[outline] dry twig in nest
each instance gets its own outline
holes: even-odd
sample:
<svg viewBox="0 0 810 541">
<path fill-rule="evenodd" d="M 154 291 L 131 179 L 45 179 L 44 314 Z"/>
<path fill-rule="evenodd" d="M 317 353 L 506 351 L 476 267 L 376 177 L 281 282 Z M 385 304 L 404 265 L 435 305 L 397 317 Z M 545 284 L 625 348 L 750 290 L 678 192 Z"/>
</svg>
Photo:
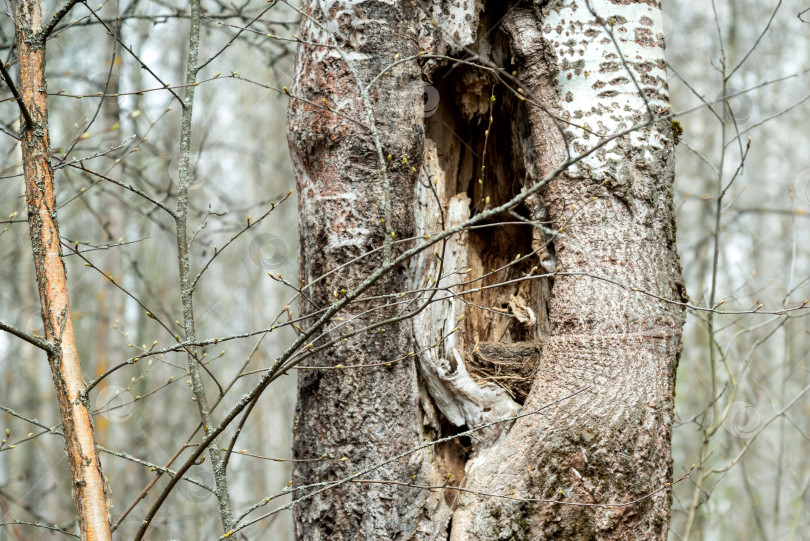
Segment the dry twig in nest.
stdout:
<svg viewBox="0 0 810 541">
<path fill-rule="evenodd" d="M 518 402 L 522 404 L 525 400 L 528 394 L 538 366 L 542 349 L 542 343 L 538 341 L 510 343 L 486 342 L 477 343 L 473 349 L 467 352 L 466 361 L 468 371 L 473 378 L 480 382 L 492 382 L 505 389 Z"/>
</svg>

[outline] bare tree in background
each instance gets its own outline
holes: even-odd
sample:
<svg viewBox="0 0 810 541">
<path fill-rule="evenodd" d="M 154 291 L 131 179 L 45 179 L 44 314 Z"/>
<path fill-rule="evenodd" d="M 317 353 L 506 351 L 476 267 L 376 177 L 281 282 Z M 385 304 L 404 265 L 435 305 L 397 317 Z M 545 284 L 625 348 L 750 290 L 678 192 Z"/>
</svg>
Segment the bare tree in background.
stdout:
<svg viewBox="0 0 810 541">
<path fill-rule="evenodd" d="M 774 2 L 447 1 L 359 2 L 101 0 L 100 4 L 43 0 L 40 30 L 37 2 L 18 0 L 0 22 L 0 330 L 0 537 L 18 540 L 54 536 L 94 539 L 602 539 L 799 538 L 810 524 L 807 400 L 809 250 L 804 239 L 810 200 L 810 164 L 798 149 L 807 146 L 800 120 L 810 112 L 806 12 Z"/>
</svg>

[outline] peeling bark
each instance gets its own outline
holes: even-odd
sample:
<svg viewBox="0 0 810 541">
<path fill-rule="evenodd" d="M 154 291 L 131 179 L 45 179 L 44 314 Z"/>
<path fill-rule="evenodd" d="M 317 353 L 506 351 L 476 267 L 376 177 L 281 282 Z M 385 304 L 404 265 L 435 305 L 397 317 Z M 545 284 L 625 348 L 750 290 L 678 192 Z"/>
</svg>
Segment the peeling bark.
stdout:
<svg viewBox="0 0 810 541">
<path fill-rule="evenodd" d="M 437 286 L 465 294 L 462 298 L 437 292 L 425 310 L 379 334 L 360 335 L 317 357 L 319 366 L 372 364 L 419 352 L 389 367 L 305 372 L 300 375 L 295 431 L 295 458 L 330 457 L 296 467 L 295 485 L 335 480 L 430 439 L 442 437 L 521 411 L 531 411 L 586 387 L 587 391 L 545 413 L 487 429 L 477 437 L 439 446 L 377 474 L 378 479 L 438 486 L 450 477 L 469 491 L 585 503 L 614 503 L 613 508 L 539 504 L 447 491 L 442 495 L 382 485 L 347 485 L 295 508 L 299 539 L 666 539 L 671 497 L 666 490 L 632 505 L 620 505 L 664 487 L 671 479 L 670 441 L 675 371 L 681 345 L 682 309 L 636 292 L 641 289 L 663 299 L 682 300 L 672 207 L 673 141 L 668 122 L 655 121 L 579 161 L 521 204 L 426 251 L 376 286 L 377 295 Z M 506 202 L 535 185 L 568 157 L 668 109 L 659 2 L 541 1 L 509 7 L 496 2 L 433 2 L 329 2 L 305 2 L 305 12 L 329 30 L 303 17 L 302 40 L 339 45 L 344 51 L 301 44 L 290 108 L 290 144 L 299 190 L 302 279 L 309 284 L 330 270 L 329 277 L 314 284 L 301 308 L 306 314 L 326 305 L 385 260 L 381 249 L 358 265 L 340 266 L 384 244 L 387 235 L 424 237 Z M 421 51 L 439 55 L 477 55 L 483 63 L 514 71 L 526 94 L 545 105 L 546 111 L 507 91 L 486 71 L 436 58 L 398 64 L 372 88 L 373 119 L 359 91 L 395 60 Z M 372 133 L 314 104 L 323 103 L 376 128 L 383 148 L 394 157 L 383 173 Z M 380 302 L 345 316 L 365 326 L 396 312 Z M 552 273 L 553 277 L 525 279 L 535 273 Z"/>
<path fill-rule="evenodd" d="M 48 355 L 61 416 L 67 456 L 72 478 L 72 493 L 82 540 L 111 540 L 108 492 L 99 460 L 88 402 L 83 393 L 85 387 L 75 339 L 68 295 L 66 271 L 62 258 L 53 183 L 53 171 L 49 160 L 50 152 L 46 95 L 44 39 L 40 33 L 41 13 L 38 0 L 14 0 L 12 6 L 16 29 L 16 41 L 19 64 L 19 90 L 30 121 L 25 123 L 21 140 L 29 228 L 46 340 L 53 346 Z"/>
</svg>

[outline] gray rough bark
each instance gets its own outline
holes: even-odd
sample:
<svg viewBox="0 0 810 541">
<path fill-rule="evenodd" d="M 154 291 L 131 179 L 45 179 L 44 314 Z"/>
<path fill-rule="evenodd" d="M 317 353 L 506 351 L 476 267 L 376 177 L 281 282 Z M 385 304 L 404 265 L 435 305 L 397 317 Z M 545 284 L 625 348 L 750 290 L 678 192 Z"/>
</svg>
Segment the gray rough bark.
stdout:
<svg viewBox="0 0 810 541">
<path fill-rule="evenodd" d="M 323 307 L 382 263 L 386 249 L 348 265 L 354 258 L 382 246 L 393 230 L 398 238 L 423 235 L 462 222 L 482 209 L 503 204 L 543 179 L 570 155 L 584 151 L 608 136 L 649 120 L 645 127 L 612 141 L 572 166 L 491 228 L 469 230 L 438 247 L 443 264 L 426 252 L 379 283 L 375 292 L 389 294 L 432 285 L 439 275 L 457 272 L 440 284 L 467 289 L 466 303 L 451 297 L 431 305 L 411 320 L 353 338 L 317 357 L 319 366 L 353 366 L 391 361 L 417 350 L 419 355 L 386 367 L 301 372 L 294 447 L 296 458 L 327 458 L 295 467 L 296 486 L 339 479 L 433 438 L 445 436 L 518 411 L 530 411 L 587 387 L 586 391 L 546 413 L 525 417 L 466 442 L 436 447 L 376 473 L 376 479 L 424 485 L 459 484 L 473 493 L 429 492 L 383 484 L 348 484 L 295 507 L 298 539 L 666 539 L 671 495 L 666 489 L 643 499 L 672 480 L 670 441 L 675 377 L 683 320 L 682 291 L 672 206 L 673 140 L 669 120 L 660 2 L 538 2 L 507 7 L 493 2 L 332 2 L 325 14 L 319 2 L 305 2 L 301 40 L 341 47 L 301 45 L 290 105 L 290 144 L 299 190 L 302 278 L 308 285 L 304 314 Z M 479 54 L 481 63 L 512 69 L 531 106 L 519 95 L 498 91 L 496 103 L 489 98 L 496 79 L 485 71 L 434 58 L 389 65 L 422 50 L 434 55 Z M 534 376 L 528 396 L 480 372 L 488 365 L 498 365 L 499 350 L 504 361 Z M 380 301 L 345 315 L 347 331 L 395 315 L 397 309 Z M 428 84 L 442 98 L 435 112 L 418 101 L 424 85 Z M 492 494 L 609 506 L 554 505 L 497 498 Z M 390 71 L 370 88 L 371 116 L 360 90 L 388 67 Z M 540 268 L 556 273 L 553 279 L 519 280 Z M 378 135 L 328 110 L 375 126 Z M 482 282 L 463 286 L 463 271 Z M 546 229 L 519 221 L 548 222 Z M 381 160 L 377 142 L 392 161 Z M 502 288 L 476 288 L 508 281 Z"/>
<path fill-rule="evenodd" d="M 467 487 L 484 492 L 514 493 L 523 497 L 550 498 L 588 503 L 627 503 L 671 481 L 670 439 L 675 375 L 683 319 L 680 308 L 603 282 L 599 276 L 669 299 L 681 301 L 680 270 L 675 249 L 671 186 L 674 168 L 670 123 L 658 121 L 587 158 L 550 183 L 542 194 L 555 230 L 562 232 L 554 242 L 560 276 L 556 277 L 549 308 L 551 330 L 544 346 L 541 364 L 525 407 L 530 409 L 590 384 L 591 388 L 549 414 L 518 420 L 495 450 L 474 460 L 468 469 Z M 619 131 L 642 121 L 648 112 L 636 86 L 636 82 L 654 114 L 667 109 L 663 43 L 654 30 L 660 7 L 650 4 L 592 2 L 593 13 L 587 5 L 559 4 L 541 9 L 512 11 L 505 23 L 518 59 L 521 81 L 560 117 L 602 132 Z M 666 539 L 671 496 L 665 490 L 635 505 L 606 508 L 512 503 L 464 497 L 454 519 L 452 539 L 526 538 L 627 539 Z M 529 120 L 538 149 L 538 166 L 542 176 L 565 157 L 565 147 L 584 148 L 596 138 L 569 124 L 564 131 L 566 142 L 546 113 L 530 107 Z M 624 57 L 618 55 L 606 30 L 614 32 Z"/>
<path fill-rule="evenodd" d="M 299 49 L 297 74 L 292 93 L 309 101 L 290 100 L 289 141 L 298 184 L 301 243 L 300 275 L 308 286 L 301 308 L 306 315 L 332 303 L 343 288 L 349 290 L 384 262 L 382 250 L 356 264 L 340 267 L 354 258 L 383 245 L 386 238 L 412 236 L 414 224 L 409 202 L 413 198 L 415 179 L 410 167 L 419 165 L 423 152 L 424 135 L 419 92 L 403 93 L 402 88 L 419 76 L 414 63 L 398 65 L 370 91 L 381 145 L 392 161 L 382 160 L 371 132 L 326 109 L 333 107 L 365 124 L 370 123 L 360 89 L 389 65 L 396 54 L 417 54 L 417 29 L 410 14 L 417 12 L 417 2 L 333 2 L 330 13 L 321 12 L 318 2 L 305 2 L 300 38 L 304 41 L 326 44 L 322 47 L 303 46 Z M 338 479 L 409 449 L 422 441 L 422 427 L 415 360 L 411 359 L 373 368 L 302 372 L 299 378 L 299 399 L 295 419 L 294 453 L 296 459 L 326 458 L 322 461 L 298 463 L 293 478 L 295 485 Z M 350 484 L 296 506 L 295 513 L 297 534 L 300 539 L 384 539 L 415 536 L 431 495 L 394 486 Z M 369 364 L 393 361 L 412 349 L 410 325 L 405 321 L 350 338 L 316 359 L 313 364 L 323 366 Z M 342 316 L 351 322 L 343 328 L 344 332 L 394 316 L 397 310 L 380 301 L 371 312 L 367 304 Z M 423 474 L 422 455 L 414 455 L 412 460 L 375 473 L 374 478 L 399 481 Z M 381 280 L 369 295 L 405 290 L 409 278 L 403 267 Z M 315 284 L 314 280 L 328 271 L 337 271 Z M 330 45 L 337 43 L 345 51 L 345 57 Z M 326 24 L 325 29 L 312 22 L 312 18 Z M 332 331 L 332 339 L 342 331 Z"/>
</svg>

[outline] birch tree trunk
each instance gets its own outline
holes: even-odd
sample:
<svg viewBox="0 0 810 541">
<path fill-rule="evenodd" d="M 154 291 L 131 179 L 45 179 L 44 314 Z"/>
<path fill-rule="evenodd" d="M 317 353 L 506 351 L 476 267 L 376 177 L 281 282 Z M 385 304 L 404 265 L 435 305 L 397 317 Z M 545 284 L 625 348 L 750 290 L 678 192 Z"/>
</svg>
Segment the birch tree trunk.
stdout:
<svg viewBox="0 0 810 541">
<path fill-rule="evenodd" d="M 295 458 L 324 460 L 298 463 L 293 481 L 298 486 L 341 479 L 424 443 L 560 400 L 553 408 L 419 451 L 364 476 L 376 483 L 346 483 L 294 507 L 298 539 L 667 539 L 672 473 L 670 448 L 675 374 L 681 343 L 683 289 L 676 249 L 672 203 L 673 135 L 669 120 L 660 2 L 538 1 L 532 3 L 333 1 L 327 9 L 314 0 L 304 2 L 296 78 L 290 93 L 289 135 L 299 194 L 302 280 L 308 285 L 301 311 L 313 314 L 398 253 L 390 238 L 425 237 L 473 218 L 477 225 L 428 250 L 379 281 L 374 292 L 411 300 L 395 304 L 390 297 L 362 304 L 331 327 L 330 339 L 401 313 L 411 320 L 364 332 L 316 355 L 311 365 L 333 369 L 300 371 L 294 447 Z M 438 283 L 464 297 L 418 295 Z M 602 147 L 554 175 L 564 161 L 597 145 Z M 637 127 L 605 143 L 604 138 Z"/>
<path fill-rule="evenodd" d="M 23 128 L 21 143 L 29 227 L 37 284 L 46 339 L 50 345 L 48 356 L 59 406 L 67 456 L 72 478 L 72 493 L 82 540 L 111 540 L 108 493 L 99 458 L 88 401 L 83 395 L 85 387 L 76 343 L 68 294 L 66 270 L 62 257 L 55 199 L 48 130 L 47 87 L 45 76 L 45 37 L 41 29 L 41 12 L 38 0 L 15 0 L 12 5 L 15 22 Z"/>
</svg>

